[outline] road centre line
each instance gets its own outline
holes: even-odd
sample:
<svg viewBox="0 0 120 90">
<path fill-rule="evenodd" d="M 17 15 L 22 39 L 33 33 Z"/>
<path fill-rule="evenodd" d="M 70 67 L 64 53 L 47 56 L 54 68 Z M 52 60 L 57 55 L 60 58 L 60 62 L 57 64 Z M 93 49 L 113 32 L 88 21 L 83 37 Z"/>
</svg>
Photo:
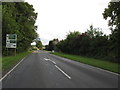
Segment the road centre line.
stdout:
<svg viewBox="0 0 120 90">
<path fill-rule="evenodd" d="M 60 71 L 69 79 L 70 79 L 72 78 L 61 69 L 56 65 L 54 66 Z"/>
<path fill-rule="evenodd" d="M 50 61 L 55 64 L 57 63 L 51 60 L 48 61 Z"/>
<path fill-rule="evenodd" d="M 70 79 L 72 78 L 61 69 L 57 66 L 55 62 L 49 59 L 45 58 L 44 59 L 44 60 L 49 61 L 55 64 L 55 67 L 61 72 L 69 79 Z"/>
<path fill-rule="evenodd" d="M 0 82 L 8 76 L 20 63 L 22 63 L 25 58 L 25 57 L 17 64 L 7 73 L 0 79 Z"/>
<path fill-rule="evenodd" d="M 51 59 L 44 58 L 44 60 L 48 61 L 49 60 Z"/>
<path fill-rule="evenodd" d="M 51 60 L 50 59 L 44 58 L 44 60 L 52 62 L 54 64 L 55 64 L 57 63 Z"/>
</svg>

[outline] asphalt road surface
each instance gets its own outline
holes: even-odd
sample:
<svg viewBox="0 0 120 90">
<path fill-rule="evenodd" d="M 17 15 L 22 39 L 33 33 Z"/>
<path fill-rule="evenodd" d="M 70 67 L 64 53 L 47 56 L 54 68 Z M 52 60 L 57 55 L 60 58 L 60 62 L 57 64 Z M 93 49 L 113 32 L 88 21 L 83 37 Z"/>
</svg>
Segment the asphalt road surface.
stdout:
<svg viewBox="0 0 120 90">
<path fill-rule="evenodd" d="M 15 68 L 7 77 L 2 80 L 3 89 L 4 88 L 118 88 L 118 75 L 102 70 L 99 69 L 95 67 L 84 64 L 78 62 L 63 58 L 58 56 L 52 55 L 44 51 L 39 51 L 33 53 L 24 59 L 22 63 Z"/>
</svg>

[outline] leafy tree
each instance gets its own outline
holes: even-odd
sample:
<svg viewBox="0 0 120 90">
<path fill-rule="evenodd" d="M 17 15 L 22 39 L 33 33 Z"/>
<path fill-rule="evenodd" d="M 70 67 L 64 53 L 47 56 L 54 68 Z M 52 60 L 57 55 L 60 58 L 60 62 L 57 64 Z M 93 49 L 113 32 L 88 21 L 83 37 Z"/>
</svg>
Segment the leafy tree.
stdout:
<svg viewBox="0 0 120 90">
<path fill-rule="evenodd" d="M 52 51 L 53 50 L 57 51 L 58 50 L 56 45 L 58 44 L 59 40 L 58 39 L 54 39 L 50 41 L 49 40 L 49 45 L 47 46 L 47 50 Z"/>
<path fill-rule="evenodd" d="M 83 33 L 77 32 L 72 32 L 68 33 L 66 39 L 60 41 L 57 45 L 57 46 L 59 49 L 59 51 L 63 51 L 61 52 L 72 54 L 85 56 L 97 58 L 104 58 L 108 59 L 109 47 L 108 49 L 109 43 L 109 41 L 108 36 L 104 35 L 102 31 L 98 28 L 95 28 L 91 25 L 89 29 L 88 28 L 87 32 Z"/>
<path fill-rule="evenodd" d="M 103 15 L 104 19 L 107 20 L 108 18 L 109 22 L 108 20 L 108 25 L 110 26 L 112 34 L 110 36 L 110 41 L 111 39 L 110 43 L 111 41 L 110 46 L 110 51 L 111 49 L 110 53 L 110 57 L 115 61 L 116 61 L 120 60 L 120 46 L 119 48 L 120 44 L 120 1 L 118 2 L 111 2 L 108 4 L 108 8 L 105 8 Z"/>
<path fill-rule="evenodd" d="M 76 31 L 72 32 L 70 32 L 67 34 L 67 38 L 68 40 L 74 38 L 80 34 L 80 32 Z"/>
<path fill-rule="evenodd" d="M 3 2 L 2 5 L 2 32 L 3 30 L 2 35 L 2 41 L 3 55 L 6 55 L 6 47 L 5 49 L 6 43 L 6 34 L 17 34 L 17 52 L 21 52 L 25 51 L 30 47 L 30 43 L 32 43 L 32 39 L 33 40 L 38 37 L 38 35 L 36 31 L 37 30 L 37 26 L 35 26 L 35 22 L 37 17 L 37 13 L 35 13 L 32 5 L 30 5 L 26 2 L 13 3 L 12 1 L 12 3 L 8 2 Z"/>
<path fill-rule="evenodd" d="M 37 48 L 42 49 L 43 46 L 41 41 L 37 40 L 36 43 L 36 47 L 39 47 Z"/>
<path fill-rule="evenodd" d="M 102 36 L 103 34 L 103 33 L 100 28 L 94 28 L 93 25 L 90 25 L 90 29 L 88 30 L 87 28 L 87 35 L 91 37 L 89 38 L 93 38 L 97 36 Z"/>
<path fill-rule="evenodd" d="M 49 41 L 48 50 L 50 51 L 54 50 L 54 48 L 53 41 Z"/>
</svg>

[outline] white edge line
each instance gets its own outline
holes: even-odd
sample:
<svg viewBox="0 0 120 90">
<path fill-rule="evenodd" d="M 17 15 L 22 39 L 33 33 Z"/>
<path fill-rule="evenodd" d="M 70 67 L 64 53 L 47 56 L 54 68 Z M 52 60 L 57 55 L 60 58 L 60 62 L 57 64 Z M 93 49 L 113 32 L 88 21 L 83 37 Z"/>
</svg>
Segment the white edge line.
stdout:
<svg viewBox="0 0 120 90">
<path fill-rule="evenodd" d="M 17 67 L 25 58 L 25 57 L 17 64 L 7 73 L 0 79 L 0 82 L 5 78 Z"/>
<path fill-rule="evenodd" d="M 92 67 L 102 71 L 110 73 L 115 75 L 120 76 L 120 74 L 107 70 L 103 69 L 99 67 L 97 67 L 87 64 L 80 62 L 78 63 L 80 63 L 91 66 Z M 66 59 L 68 58 L 61 57 L 61 58 Z M 49 54 L 55 56 L 57 55 Z M 56 56 L 59 57 L 61 56 Z M 73 61 L 73 60 L 72 59 L 72 61 Z"/>
<path fill-rule="evenodd" d="M 97 68 L 99 70 L 106 72 L 119 76 L 120 74 L 115 73 L 104 69 L 98 67 L 94 67 Z"/>
<path fill-rule="evenodd" d="M 70 79 L 72 78 L 68 75 L 56 65 L 54 66 L 59 70 L 66 76 L 68 76 L 66 77 Z"/>
</svg>

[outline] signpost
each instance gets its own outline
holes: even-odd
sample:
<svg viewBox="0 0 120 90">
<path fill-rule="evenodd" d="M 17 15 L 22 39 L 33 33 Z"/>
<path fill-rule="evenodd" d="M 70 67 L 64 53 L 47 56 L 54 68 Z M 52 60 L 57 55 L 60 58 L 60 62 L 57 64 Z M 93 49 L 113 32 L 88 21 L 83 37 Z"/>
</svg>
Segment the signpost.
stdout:
<svg viewBox="0 0 120 90">
<path fill-rule="evenodd" d="M 6 43 L 7 53 L 8 55 L 8 48 L 14 48 L 15 50 L 15 56 L 16 54 L 17 41 L 17 35 L 15 34 L 6 34 Z"/>
</svg>

